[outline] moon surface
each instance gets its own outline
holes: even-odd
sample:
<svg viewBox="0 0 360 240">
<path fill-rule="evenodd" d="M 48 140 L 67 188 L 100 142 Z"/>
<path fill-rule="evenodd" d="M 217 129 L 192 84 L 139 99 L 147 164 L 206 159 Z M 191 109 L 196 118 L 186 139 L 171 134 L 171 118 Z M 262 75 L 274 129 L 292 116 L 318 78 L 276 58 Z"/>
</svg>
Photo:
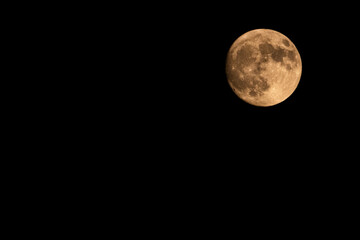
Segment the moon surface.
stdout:
<svg viewBox="0 0 360 240">
<path fill-rule="evenodd" d="M 294 92 L 298 85 L 301 77 L 302 69 L 302 63 L 300 55 L 294 44 L 284 35 L 276 31 L 268 29 L 257 29 L 248 32 L 240 36 L 231 46 L 226 59 L 226 72 L 228 83 L 238 97 L 252 105 L 265 107 L 275 105 L 284 101 Z"/>
</svg>

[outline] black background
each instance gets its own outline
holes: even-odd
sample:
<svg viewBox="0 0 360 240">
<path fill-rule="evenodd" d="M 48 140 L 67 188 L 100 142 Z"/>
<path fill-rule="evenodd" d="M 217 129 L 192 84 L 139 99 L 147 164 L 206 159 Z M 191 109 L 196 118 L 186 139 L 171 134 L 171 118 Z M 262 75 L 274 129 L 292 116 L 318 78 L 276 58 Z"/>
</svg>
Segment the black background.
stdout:
<svg viewBox="0 0 360 240">
<path fill-rule="evenodd" d="M 233 159 L 244 159 L 248 162 L 250 156 L 268 161 L 271 157 L 292 161 L 299 155 L 304 160 L 318 158 L 335 150 L 330 145 L 339 148 L 337 144 L 346 132 L 355 115 L 353 89 L 349 83 L 355 84 L 352 75 L 352 57 L 356 49 L 349 48 L 348 38 L 344 36 L 355 23 L 351 14 L 338 14 L 343 11 L 341 6 L 328 6 L 324 8 L 320 6 L 272 5 L 237 5 L 236 4 L 209 4 L 205 7 L 183 5 L 148 13 L 144 18 L 129 28 L 137 32 L 132 36 L 136 43 L 132 53 L 136 56 L 130 63 L 132 72 L 128 81 L 136 84 L 136 90 L 131 89 L 132 98 L 125 103 L 134 111 L 137 126 L 150 142 L 156 141 L 158 136 L 163 137 L 159 151 L 189 154 L 194 151 L 209 157 L 214 150 L 219 158 L 228 154 Z M 272 107 L 254 107 L 244 102 L 233 93 L 226 80 L 225 69 L 226 54 L 233 42 L 243 33 L 258 28 L 266 28 L 278 31 L 290 38 L 298 49 L 302 58 L 303 68 L 300 84 L 291 97 L 282 103 Z M 346 7 L 346 11 L 350 11 L 351 7 Z"/>
<path fill-rule="evenodd" d="M 134 174 L 147 195 L 168 194 L 174 203 L 195 199 L 195 206 L 207 213 L 209 202 L 218 201 L 232 210 L 237 201 L 241 202 L 243 207 L 255 205 L 255 209 L 270 209 L 268 204 L 282 208 L 288 204 L 295 204 L 301 215 L 311 214 L 315 207 L 324 214 L 329 198 L 336 192 L 343 196 L 350 193 L 356 177 L 353 169 L 356 164 L 354 158 L 357 127 L 356 84 L 353 68 L 357 49 L 352 47 L 348 40 L 355 36 L 352 30 L 356 23 L 350 6 L 298 4 L 279 5 L 259 3 L 250 5 L 216 2 L 201 6 L 185 5 L 159 8 L 159 12 L 149 11 L 147 16 L 129 28 L 136 32 L 129 41 L 136 44 L 129 52 L 136 55 L 130 62 L 131 74 L 123 79 L 136 87 L 127 87 L 123 104 L 132 114 L 124 113 L 123 118 L 129 118 L 123 128 L 128 134 L 120 136 L 131 144 L 131 163 L 135 165 Z M 281 32 L 293 42 L 301 55 L 303 68 L 299 86 L 287 100 L 273 107 L 254 107 L 244 102 L 233 93 L 226 80 L 225 69 L 226 55 L 231 45 L 240 35 L 257 28 L 267 28 Z M 289 197 L 287 202 L 272 200 L 284 195 Z"/>
<path fill-rule="evenodd" d="M 338 208 L 340 213 L 353 198 L 353 186 L 358 177 L 356 172 L 358 122 L 357 111 L 357 42 L 355 5 L 315 5 L 303 3 L 269 4 L 257 2 L 253 4 L 208 2 L 203 5 L 173 3 L 169 4 L 136 3 L 132 6 L 106 5 L 100 6 L 96 3 L 87 3 L 71 6 L 35 6 L 42 14 L 25 10 L 33 21 L 20 20 L 19 37 L 15 37 L 15 49 L 21 49 L 14 56 L 26 64 L 13 72 L 25 75 L 17 82 L 25 94 L 17 100 L 21 108 L 12 108 L 21 115 L 15 119 L 21 133 L 12 135 L 28 148 L 17 148 L 14 152 L 46 159 L 43 161 L 27 161 L 29 166 L 40 172 L 39 182 L 52 185 L 46 189 L 59 189 L 49 179 L 56 178 L 72 206 L 78 193 L 80 206 L 85 206 L 84 213 L 93 214 L 86 206 L 90 199 L 102 199 L 105 204 L 93 204 L 102 209 L 110 205 L 109 213 L 119 205 L 121 209 L 130 209 L 133 222 L 142 221 L 150 227 L 156 217 L 161 218 L 159 223 L 178 216 L 184 217 L 187 222 L 208 219 L 217 222 L 225 217 L 230 221 L 241 216 L 244 209 L 250 211 L 251 219 L 257 220 L 257 213 L 269 216 L 268 223 L 278 214 L 278 207 L 286 212 L 284 220 L 301 214 L 309 222 L 313 216 L 330 216 L 331 199 L 343 198 L 345 203 Z M 298 88 L 287 100 L 273 107 L 254 107 L 244 102 L 233 93 L 226 80 L 225 69 L 226 55 L 231 45 L 240 35 L 257 28 L 269 28 L 283 33 L 295 44 L 302 58 L 302 75 Z M 225 213 L 241 212 L 229 217 Z M 118 204 L 124 200 L 129 202 L 125 205 Z M 30 171 L 31 179 L 36 175 Z"/>
<path fill-rule="evenodd" d="M 55 126 L 71 148 L 94 156 L 113 155 L 121 157 L 130 156 L 141 161 L 138 167 L 173 173 L 194 169 L 194 173 L 206 168 L 223 176 L 238 169 L 265 170 L 270 169 L 290 173 L 342 167 L 346 169 L 354 163 L 350 156 L 356 150 L 353 138 L 357 133 L 356 57 L 358 50 L 356 46 L 356 15 L 351 5 L 276 4 L 256 3 L 250 4 L 224 2 L 204 4 L 174 3 L 168 5 L 149 3 L 126 5 L 99 5 L 92 3 L 50 8 L 41 15 L 32 14 L 38 21 L 21 23 L 30 31 L 23 36 L 30 39 L 25 47 L 30 51 L 27 57 L 37 56 L 30 61 L 37 67 L 29 67 L 29 72 L 37 70 L 39 81 L 29 82 L 40 94 L 29 93 L 39 101 L 29 107 L 46 106 L 38 110 L 46 116 L 40 120 L 40 124 Z M 301 55 L 303 68 L 299 86 L 287 100 L 272 107 L 255 107 L 244 102 L 233 93 L 226 80 L 225 69 L 226 55 L 232 43 L 244 33 L 257 28 L 273 29 L 284 34 L 294 43 Z M 130 164 L 134 161 L 123 161 Z"/>
</svg>

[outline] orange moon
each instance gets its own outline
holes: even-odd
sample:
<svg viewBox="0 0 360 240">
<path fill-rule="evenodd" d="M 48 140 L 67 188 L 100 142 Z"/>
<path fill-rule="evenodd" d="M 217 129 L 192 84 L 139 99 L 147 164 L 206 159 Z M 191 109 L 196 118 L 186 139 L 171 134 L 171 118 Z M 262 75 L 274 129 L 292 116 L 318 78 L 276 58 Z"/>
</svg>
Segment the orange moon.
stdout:
<svg viewBox="0 0 360 240">
<path fill-rule="evenodd" d="M 276 31 L 268 29 L 257 29 L 248 32 L 240 36 L 231 46 L 226 59 L 226 72 L 228 83 L 238 97 L 250 104 L 263 107 L 272 106 L 282 102 L 288 98 L 294 92 L 298 85 L 301 77 L 302 69 L 302 63 L 300 55 L 294 44 L 284 35 Z"/>
</svg>

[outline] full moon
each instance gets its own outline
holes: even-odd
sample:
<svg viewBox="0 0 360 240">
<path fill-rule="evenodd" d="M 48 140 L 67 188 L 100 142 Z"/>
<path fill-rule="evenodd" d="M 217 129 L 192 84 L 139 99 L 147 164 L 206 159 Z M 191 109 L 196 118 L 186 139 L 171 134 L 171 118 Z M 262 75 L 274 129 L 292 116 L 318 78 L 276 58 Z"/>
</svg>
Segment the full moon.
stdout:
<svg viewBox="0 0 360 240">
<path fill-rule="evenodd" d="M 275 105 L 284 101 L 294 92 L 298 85 L 301 77 L 302 69 L 302 63 L 300 55 L 294 44 L 284 35 L 276 31 L 268 29 L 257 29 L 248 32 L 240 36 L 231 46 L 226 59 L 226 72 L 228 83 L 238 97 L 252 105 L 265 107 Z"/>
</svg>

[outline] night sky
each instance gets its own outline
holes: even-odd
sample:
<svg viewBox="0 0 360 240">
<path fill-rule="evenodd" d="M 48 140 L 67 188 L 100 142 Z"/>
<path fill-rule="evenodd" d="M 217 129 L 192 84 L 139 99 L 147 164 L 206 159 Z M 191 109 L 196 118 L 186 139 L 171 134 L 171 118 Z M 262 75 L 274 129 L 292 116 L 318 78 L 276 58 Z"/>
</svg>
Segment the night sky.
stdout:
<svg viewBox="0 0 360 240">
<path fill-rule="evenodd" d="M 125 104 L 134 113 L 136 125 L 146 142 L 150 142 L 159 147 L 149 151 L 170 157 L 179 155 L 187 158 L 204 159 L 215 156 L 219 159 L 229 159 L 231 164 L 250 163 L 255 159 L 266 163 L 271 159 L 288 162 L 308 161 L 315 158 L 319 167 L 323 165 L 324 157 L 332 151 L 337 154 L 343 154 L 339 145 L 348 133 L 353 132 L 356 116 L 356 96 L 353 85 L 357 81 L 352 73 L 354 62 L 350 60 L 357 48 L 350 47 L 349 39 L 353 39 L 354 35 L 349 31 L 355 23 L 353 14 L 345 14 L 340 17 L 339 12 L 347 11 L 348 7 L 328 6 L 327 10 L 321 7 L 289 4 L 289 6 L 240 6 L 221 4 L 210 4 L 206 6 L 175 6 L 168 11 L 164 9 L 158 14 L 149 13 L 149 17 L 136 23 L 134 28 L 136 44 L 135 50 L 136 54 L 131 63 L 134 68 L 129 81 L 133 81 L 136 87 L 133 96 Z M 271 107 L 255 107 L 244 102 L 233 93 L 227 82 L 225 71 L 226 55 L 232 43 L 241 35 L 251 30 L 260 28 L 272 29 L 285 35 L 296 45 L 302 59 L 302 74 L 300 82 L 294 93 L 286 101 Z"/>
<path fill-rule="evenodd" d="M 39 3 L 34 12 L 21 3 L 16 9 L 25 6 L 24 18 L 5 16 L 5 20 L 18 21 L 19 27 L 12 27 L 14 40 L 15 46 L 3 45 L 21 65 L 13 64 L 10 59 L 12 78 L 3 80 L 15 84 L 14 94 L 5 86 L 4 107 L 9 100 L 18 102 L 9 114 L 4 112 L 4 119 L 14 118 L 15 126 L 4 125 L 4 129 L 10 131 L 11 138 L 3 138 L 12 146 L 10 162 L 16 165 L 14 173 L 4 179 L 8 182 L 20 181 L 19 187 L 9 187 L 20 194 L 19 205 L 38 210 L 37 205 L 25 204 L 32 200 L 46 210 L 45 219 L 49 214 L 61 220 L 60 228 L 64 228 L 64 222 L 73 219 L 75 228 L 81 223 L 87 228 L 79 228 L 82 234 L 90 228 L 78 215 L 97 226 L 97 218 L 106 226 L 105 233 L 111 228 L 128 229 L 124 224 L 132 225 L 130 233 L 151 236 L 165 235 L 168 230 L 173 235 L 197 236 L 191 232 L 197 229 L 199 237 L 207 233 L 222 239 L 228 232 L 241 237 L 244 229 L 250 231 L 251 236 L 260 232 L 272 234 L 257 222 L 278 224 L 273 230 L 282 233 L 284 228 L 297 235 L 305 230 L 319 229 L 321 236 L 331 227 L 321 217 L 330 222 L 352 220 L 355 215 L 349 204 L 351 200 L 358 203 L 355 195 L 358 189 L 359 88 L 358 5 L 335 1 L 323 3 L 288 2 L 280 5 L 255 1 L 251 4 L 211 1 L 201 4 L 172 2 L 162 3 L 132 1 L 129 5 L 118 2 L 81 2 L 49 6 Z M 302 60 L 302 74 L 300 82 L 294 93 L 282 103 L 271 107 L 258 107 L 250 105 L 237 97 L 228 84 L 225 72 L 226 56 L 233 42 L 244 33 L 259 28 L 271 29 L 286 35 L 296 45 Z M 335 207 L 341 213 L 350 213 L 350 217 L 334 216 Z M 65 209 L 62 214 L 53 214 L 54 210 Z M 322 224 L 326 225 L 326 231 L 318 227 Z M 29 217 L 41 216 L 37 212 Z M 22 176 L 21 167 L 27 173 Z"/>
<path fill-rule="evenodd" d="M 215 135 L 220 133 L 226 140 L 230 136 L 241 136 L 242 142 L 249 137 L 256 139 L 269 138 L 275 135 L 289 144 L 286 138 L 300 143 L 300 138 L 312 142 L 315 136 L 324 139 L 332 132 L 342 132 L 336 127 L 329 131 L 328 126 L 329 121 L 335 123 L 334 118 L 350 118 L 354 112 L 346 110 L 350 103 L 353 104 L 354 95 L 345 93 L 353 90 L 348 83 L 355 80 L 351 75 L 352 62 L 348 57 L 356 49 L 349 49 L 348 39 L 343 36 L 348 30 L 349 26 L 340 23 L 351 23 L 352 14 L 336 18 L 332 11 L 325 11 L 319 7 L 282 7 L 266 6 L 259 8 L 215 4 L 207 7 L 196 7 L 180 6 L 168 12 L 164 10 L 159 14 L 150 14 L 149 18 L 136 24 L 136 50 L 137 54 L 133 61 L 134 72 L 132 78 L 138 87 L 135 92 L 139 96 L 134 100 L 143 109 L 145 116 L 150 115 L 156 125 L 161 128 L 162 124 L 170 124 L 170 129 L 180 134 L 184 131 L 190 136 L 200 129 L 202 134 L 214 137 L 214 141 L 221 141 Z M 303 68 L 300 82 L 294 93 L 285 101 L 272 107 L 254 107 L 244 102 L 233 93 L 226 80 L 225 69 L 226 55 L 231 45 L 240 35 L 257 28 L 267 28 L 281 32 L 293 42 L 301 55 Z M 198 136 L 206 141 L 210 138 Z"/>
</svg>

